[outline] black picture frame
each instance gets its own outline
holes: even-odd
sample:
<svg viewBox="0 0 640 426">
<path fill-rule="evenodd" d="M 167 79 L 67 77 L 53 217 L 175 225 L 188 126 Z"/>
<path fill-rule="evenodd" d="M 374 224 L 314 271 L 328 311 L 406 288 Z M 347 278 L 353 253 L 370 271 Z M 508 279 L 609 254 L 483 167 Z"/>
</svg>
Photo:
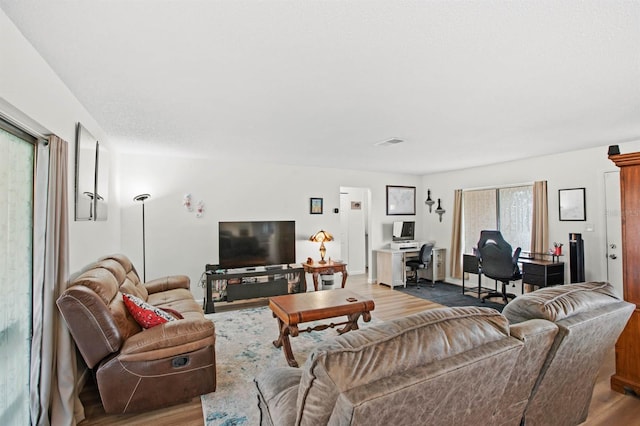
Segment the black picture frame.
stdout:
<svg viewBox="0 0 640 426">
<path fill-rule="evenodd" d="M 410 186 L 402 186 L 386 185 L 386 215 L 416 215 L 416 187 Z"/>
<path fill-rule="evenodd" d="M 570 188 L 568 189 L 561 189 L 558 191 L 559 209 L 559 221 L 586 221 L 586 188 Z"/>
<path fill-rule="evenodd" d="M 312 197 L 311 199 L 310 197 L 310 214 L 323 214 L 323 198 Z"/>
</svg>

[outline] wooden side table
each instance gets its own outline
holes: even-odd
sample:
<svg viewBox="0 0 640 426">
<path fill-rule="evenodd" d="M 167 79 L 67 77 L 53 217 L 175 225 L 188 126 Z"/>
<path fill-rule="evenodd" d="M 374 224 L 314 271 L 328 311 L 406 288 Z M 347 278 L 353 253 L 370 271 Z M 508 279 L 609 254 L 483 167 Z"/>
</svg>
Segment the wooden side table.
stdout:
<svg viewBox="0 0 640 426">
<path fill-rule="evenodd" d="M 346 263 L 331 261 L 326 262 L 328 263 L 322 264 L 317 262 L 311 263 L 302 263 L 305 273 L 309 273 L 313 275 L 313 282 L 315 291 L 318 291 L 318 276 L 321 274 L 332 274 L 338 272 L 342 273 L 342 279 L 341 288 L 344 288 L 345 286 L 348 275 L 346 267 L 348 267 Z"/>
</svg>

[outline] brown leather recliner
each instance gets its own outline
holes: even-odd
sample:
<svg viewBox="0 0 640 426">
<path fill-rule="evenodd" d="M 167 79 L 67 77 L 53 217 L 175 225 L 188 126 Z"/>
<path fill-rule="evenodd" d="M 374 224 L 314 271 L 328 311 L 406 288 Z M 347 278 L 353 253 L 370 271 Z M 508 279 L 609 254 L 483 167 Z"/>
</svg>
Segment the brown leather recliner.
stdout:
<svg viewBox="0 0 640 426">
<path fill-rule="evenodd" d="M 189 290 L 189 278 L 185 276 L 172 276 L 141 283 L 135 268 L 125 255 L 113 255 L 101 259 L 72 278 L 69 286 L 58 299 L 57 303 L 78 348 L 88 367 L 93 369 L 104 409 L 108 413 L 126 413 L 153 409 L 185 401 L 199 395 L 215 391 L 216 383 L 215 352 L 215 328 L 213 322 L 205 318 L 202 310 Z M 123 301 L 122 293 L 132 294 L 157 307 L 174 309 L 184 318 L 147 329 L 142 329 L 129 313 Z"/>
</svg>

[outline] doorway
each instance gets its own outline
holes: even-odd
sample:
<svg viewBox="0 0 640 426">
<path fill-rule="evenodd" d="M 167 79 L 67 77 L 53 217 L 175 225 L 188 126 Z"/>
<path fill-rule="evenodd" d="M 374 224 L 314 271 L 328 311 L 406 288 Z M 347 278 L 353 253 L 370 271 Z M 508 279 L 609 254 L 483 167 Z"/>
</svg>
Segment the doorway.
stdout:
<svg viewBox="0 0 640 426">
<path fill-rule="evenodd" d="M 605 194 L 605 205 L 606 235 L 607 275 L 607 279 L 621 296 L 623 295 L 623 276 L 622 257 L 621 208 L 620 181 L 620 175 L 619 171 L 604 172 Z"/>
<path fill-rule="evenodd" d="M 368 188 L 346 187 L 340 187 L 340 235 L 342 260 L 348 265 L 348 270 L 350 274 L 362 274 L 369 273 L 369 279 L 371 279 L 369 266 L 371 263 L 369 228 L 370 230 L 370 217 L 369 213 L 370 197 L 370 191 Z"/>
</svg>

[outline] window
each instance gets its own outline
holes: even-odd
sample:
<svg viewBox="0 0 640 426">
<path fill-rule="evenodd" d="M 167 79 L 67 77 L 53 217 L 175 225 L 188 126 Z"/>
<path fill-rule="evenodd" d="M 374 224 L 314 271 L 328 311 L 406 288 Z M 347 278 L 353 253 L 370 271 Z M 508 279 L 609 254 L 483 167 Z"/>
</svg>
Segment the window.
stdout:
<svg viewBox="0 0 640 426">
<path fill-rule="evenodd" d="M 527 185 L 519 186 L 463 191 L 463 217 L 464 253 L 472 253 L 477 244 L 481 231 L 487 229 L 496 229 L 501 231 L 505 240 L 509 242 L 513 248 L 520 247 L 525 251 L 530 250 L 533 212 L 533 185 Z"/>
<path fill-rule="evenodd" d="M 33 218 L 33 187 L 35 152 L 34 139 L 0 120 L 0 201 L 0 270 L 0 284 L 5 297 L 0 298 L 0 363 L 4 372 L 0 375 L 0 424 L 30 424 L 29 401 L 30 351 L 31 343 L 32 236 Z"/>
</svg>

